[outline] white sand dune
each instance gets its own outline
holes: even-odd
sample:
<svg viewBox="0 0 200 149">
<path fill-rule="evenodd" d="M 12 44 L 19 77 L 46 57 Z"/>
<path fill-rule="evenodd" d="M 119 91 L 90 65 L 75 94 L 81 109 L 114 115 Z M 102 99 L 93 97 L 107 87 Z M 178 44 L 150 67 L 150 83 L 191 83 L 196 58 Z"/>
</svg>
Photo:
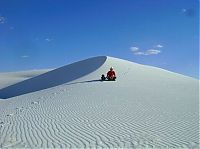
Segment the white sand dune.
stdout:
<svg viewBox="0 0 200 149">
<path fill-rule="evenodd" d="M 92 58 L 78 62 L 53 70 L 38 76 L 32 78 L 7 87 L 0 90 L 0 97 L 3 98 L 8 98 L 20 95 L 45 89 L 63 84 L 71 81 L 81 77 L 88 74 L 89 73 L 100 67 L 105 61 L 106 59 L 106 57 L 102 56 L 103 57 L 98 57 Z M 79 70 L 82 69 L 81 71 Z"/>
<path fill-rule="evenodd" d="M 5 90 L 0 98 L 13 97 L 8 99 L 0 100 L 0 147 L 4 148 L 8 147 L 49 148 L 165 148 L 199 148 L 199 113 L 198 80 L 161 69 L 142 65 L 119 59 L 110 57 L 95 57 L 53 70 L 44 74 L 15 85 L 5 88 L 0 91 Z M 117 81 L 113 82 L 108 81 L 102 82 L 98 80 L 102 73 L 106 73 L 111 65 L 117 70 Z M 20 90 L 20 94 L 15 93 L 8 93 L 15 90 L 15 86 L 18 91 L 20 86 L 25 92 Z M 41 90 L 37 87 L 42 86 Z M 11 97 L 15 95 L 21 96 Z"/>
<path fill-rule="evenodd" d="M 4 73 L 0 73 L 0 89 L 14 84 L 31 78 L 42 74 L 47 72 L 51 70 L 52 69 L 41 69 L 43 70 L 38 70 L 24 71 L 14 72 Z"/>
</svg>

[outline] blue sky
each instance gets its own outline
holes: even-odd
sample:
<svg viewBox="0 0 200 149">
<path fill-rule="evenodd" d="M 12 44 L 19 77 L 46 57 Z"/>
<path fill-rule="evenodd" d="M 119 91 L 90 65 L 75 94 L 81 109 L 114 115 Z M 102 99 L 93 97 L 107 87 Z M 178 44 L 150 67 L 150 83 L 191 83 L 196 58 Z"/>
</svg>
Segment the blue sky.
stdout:
<svg viewBox="0 0 200 149">
<path fill-rule="evenodd" d="M 155 66 L 186 75 L 199 78 L 199 26 L 198 22 L 199 14 L 199 0 L 0 0 L 0 72 L 49 68 L 55 68 L 83 59 L 94 56 L 103 55 L 107 55 L 124 59 L 143 64 Z"/>
</svg>

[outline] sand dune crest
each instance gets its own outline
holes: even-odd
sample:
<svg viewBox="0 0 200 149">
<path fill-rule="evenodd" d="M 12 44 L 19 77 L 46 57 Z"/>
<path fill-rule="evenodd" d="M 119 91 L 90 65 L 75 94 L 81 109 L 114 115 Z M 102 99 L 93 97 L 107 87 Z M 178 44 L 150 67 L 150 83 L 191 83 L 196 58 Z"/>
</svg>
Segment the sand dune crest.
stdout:
<svg viewBox="0 0 200 149">
<path fill-rule="evenodd" d="M 66 66 L 53 70 L 43 74 L 27 80 L 18 83 L 7 87 L 0 90 L 0 98 L 4 99 L 25 94 L 45 89 L 63 84 L 74 80 L 84 76 L 94 71 L 100 67 L 106 60 L 107 57 L 103 56 L 99 56 L 99 57 L 90 58 L 82 61 L 76 62 Z"/>
</svg>

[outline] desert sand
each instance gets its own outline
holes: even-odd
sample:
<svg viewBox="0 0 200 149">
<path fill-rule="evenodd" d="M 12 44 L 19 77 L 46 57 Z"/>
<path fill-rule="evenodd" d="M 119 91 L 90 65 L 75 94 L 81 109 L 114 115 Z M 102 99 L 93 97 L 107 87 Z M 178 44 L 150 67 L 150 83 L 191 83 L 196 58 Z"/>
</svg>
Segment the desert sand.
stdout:
<svg viewBox="0 0 200 149">
<path fill-rule="evenodd" d="M 51 70 L 53 69 L 44 69 L 42 70 L 36 70 L 26 71 L 10 72 L 4 73 L 0 73 L 0 89 L 1 89 L 14 84 L 25 80 L 28 79 L 35 77 Z"/>
<path fill-rule="evenodd" d="M 36 75 L 29 73 L 28 78 L 24 79 L 12 79 L 5 73 L 0 74 L 0 147 L 3 148 L 199 148 L 199 98 L 198 94 L 199 90 L 199 81 L 196 79 L 151 66 L 147 66 L 116 58 L 105 56 L 99 56 L 80 61 L 57 69 L 46 71 L 42 71 Z M 112 65 L 117 73 L 117 81 L 99 81 L 100 76 L 108 71 Z M 12 78 L 17 78 L 15 73 L 11 73 Z M 26 76 L 22 72 L 19 76 Z"/>
</svg>

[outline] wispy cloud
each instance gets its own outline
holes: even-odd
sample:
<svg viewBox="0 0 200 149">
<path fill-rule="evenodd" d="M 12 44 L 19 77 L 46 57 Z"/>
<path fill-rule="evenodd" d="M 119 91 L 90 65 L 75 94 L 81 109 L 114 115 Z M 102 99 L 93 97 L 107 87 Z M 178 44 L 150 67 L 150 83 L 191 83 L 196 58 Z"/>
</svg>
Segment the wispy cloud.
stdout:
<svg viewBox="0 0 200 149">
<path fill-rule="evenodd" d="M 183 8 L 181 11 L 183 14 L 189 17 L 191 17 L 195 16 L 196 12 L 195 13 L 195 9 L 191 8 Z"/>
<path fill-rule="evenodd" d="M 45 42 L 51 42 L 55 39 L 49 37 L 45 37 L 38 36 L 37 38 L 36 36 L 34 40 L 36 41 Z"/>
<path fill-rule="evenodd" d="M 134 52 L 134 55 L 146 55 L 145 52 Z"/>
<path fill-rule="evenodd" d="M 54 39 L 46 38 L 45 41 L 50 42 Z"/>
<path fill-rule="evenodd" d="M 145 52 L 147 56 L 148 55 L 156 55 L 162 52 L 160 50 L 150 49 Z"/>
<path fill-rule="evenodd" d="M 138 51 L 140 49 L 137 47 L 130 47 L 130 50 L 133 52 Z"/>
<path fill-rule="evenodd" d="M 21 58 L 29 58 L 29 56 L 27 55 L 22 55 Z"/>
<path fill-rule="evenodd" d="M 140 51 L 134 52 L 134 55 L 147 55 L 145 56 L 150 55 L 156 55 L 162 52 L 160 50 L 150 49 L 151 50 L 144 51 Z"/>
<path fill-rule="evenodd" d="M 135 55 L 142 55 L 146 56 L 151 55 L 156 55 L 161 53 L 161 50 L 154 49 L 150 49 L 145 51 L 142 51 L 138 48 L 140 47 L 130 47 L 130 49 L 133 53 Z M 159 44 L 154 47 L 160 48 L 164 47 L 163 46 Z"/>
<path fill-rule="evenodd" d="M 188 10 L 184 8 L 183 8 L 182 11 L 182 13 L 184 13 Z"/>
<path fill-rule="evenodd" d="M 163 45 L 159 44 L 154 47 L 158 48 L 163 48 Z"/>
<path fill-rule="evenodd" d="M 4 24 L 6 21 L 5 17 L 1 16 L 0 17 L 0 24 Z"/>
</svg>

